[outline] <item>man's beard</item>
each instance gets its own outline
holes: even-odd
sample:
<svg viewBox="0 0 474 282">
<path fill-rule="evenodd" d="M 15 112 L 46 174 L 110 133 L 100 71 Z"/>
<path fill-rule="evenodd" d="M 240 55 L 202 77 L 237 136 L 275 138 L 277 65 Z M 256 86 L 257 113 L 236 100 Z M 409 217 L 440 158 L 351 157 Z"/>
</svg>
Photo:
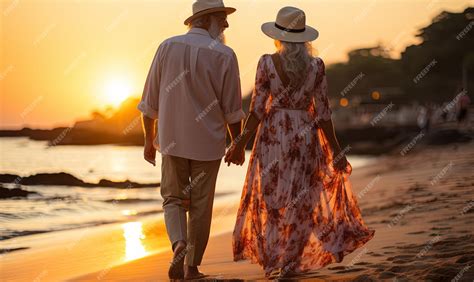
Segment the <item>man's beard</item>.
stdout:
<svg viewBox="0 0 474 282">
<path fill-rule="evenodd" d="M 209 33 L 212 38 L 225 45 L 226 43 L 226 38 L 224 32 L 220 32 L 220 29 L 218 25 L 214 20 L 211 24 L 211 25 L 209 28 Z"/>
</svg>

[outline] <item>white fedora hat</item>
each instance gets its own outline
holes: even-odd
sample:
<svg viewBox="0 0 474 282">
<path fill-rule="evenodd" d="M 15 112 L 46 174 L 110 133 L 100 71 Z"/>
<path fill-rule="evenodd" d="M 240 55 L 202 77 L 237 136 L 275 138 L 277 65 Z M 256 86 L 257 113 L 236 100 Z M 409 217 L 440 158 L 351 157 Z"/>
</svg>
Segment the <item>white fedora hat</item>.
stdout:
<svg viewBox="0 0 474 282">
<path fill-rule="evenodd" d="M 231 14 L 237 10 L 235 8 L 227 7 L 226 8 L 222 0 L 197 0 L 193 3 L 192 7 L 193 15 L 187 18 L 184 22 L 185 25 L 187 25 L 194 19 L 203 15 L 216 12 L 226 12 L 227 14 Z"/>
<path fill-rule="evenodd" d="M 269 22 L 262 24 L 261 29 L 263 33 L 270 37 L 281 41 L 301 43 L 300 42 L 314 41 L 319 35 L 319 32 L 315 29 L 310 26 L 306 25 L 306 17 L 304 12 L 300 9 L 293 7 L 284 7 L 278 11 L 276 22 Z"/>
</svg>

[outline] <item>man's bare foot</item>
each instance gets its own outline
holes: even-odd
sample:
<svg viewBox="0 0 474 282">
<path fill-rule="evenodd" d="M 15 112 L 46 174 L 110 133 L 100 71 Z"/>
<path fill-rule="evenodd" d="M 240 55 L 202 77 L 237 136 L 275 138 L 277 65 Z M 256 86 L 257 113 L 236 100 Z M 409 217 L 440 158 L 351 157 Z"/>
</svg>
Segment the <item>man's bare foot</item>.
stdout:
<svg viewBox="0 0 474 282">
<path fill-rule="evenodd" d="M 200 272 L 199 271 L 197 266 L 185 266 L 185 272 L 184 279 L 191 280 L 195 279 L 199 279 L 207 277 L 209 275 L 206 275 Z"/>
<path fill-rule="evenodd" d="M 170 266 L 168 274 L 170 279 L 184 279 L 184 261 L 186 253 L 186 243 L 183 241 L 178 241 L 175 246 L 174 251 L 173 259 Z"/>
<path fill-rule="evenodd" d="M 278 278 L 290 278 L 299 276 L 300 275 L 296 272 L 292 271 L 288 270 L 290 271 L 283 271 L 279 274 Z"/>
<path fill-rule="evenodd" d="M 279 276 L 278 274 L 277 279 L 293 278 L 297 278 L 300 277 L 308 272 L 308 270 L 301 270 L 295 271 L 294 269 L 282 268 L 280 271 Z"/>
</svg>

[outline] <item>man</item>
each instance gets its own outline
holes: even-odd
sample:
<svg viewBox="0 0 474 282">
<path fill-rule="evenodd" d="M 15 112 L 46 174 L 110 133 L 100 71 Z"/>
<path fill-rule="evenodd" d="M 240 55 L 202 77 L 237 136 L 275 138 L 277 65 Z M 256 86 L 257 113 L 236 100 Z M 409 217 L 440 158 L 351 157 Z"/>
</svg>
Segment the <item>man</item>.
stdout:
<svg viewBox="0 0 474 282">
<path fill-rule="evenodd" d="M 170 279 L 198 279 L 206 276 L 198 271 L 209 237 L 216 180 L 222 157 L 225 153 L 226 126 L 233 141 L 241 132 L 241 122 L 245 115 L 242 109 L 241 91 L 237 59 L 233 50 L 223 44 L 223 31 L 228 28 L 227 15 L 234 12 L 234 8 L 225 7 L 222 0 L 197 0 L 193 5 L 193 14 L 184 23 L 190 28 L 186 34 L 167 39 L 158 48 L 147 77 L 142 97 L 138 107 L 142 114 L 145 136 L 144 159 L 155 165 L 156 148 L 160 151 L 162 158 L 161 194 L 164 200 L 163 205 L 166 228 L 174 253 L 168 275 Z M 240 155 L 239 164 L 243 162 L 244 156 Z M 154 129 L 157 119 L 157 130 Z"/>
</svg>

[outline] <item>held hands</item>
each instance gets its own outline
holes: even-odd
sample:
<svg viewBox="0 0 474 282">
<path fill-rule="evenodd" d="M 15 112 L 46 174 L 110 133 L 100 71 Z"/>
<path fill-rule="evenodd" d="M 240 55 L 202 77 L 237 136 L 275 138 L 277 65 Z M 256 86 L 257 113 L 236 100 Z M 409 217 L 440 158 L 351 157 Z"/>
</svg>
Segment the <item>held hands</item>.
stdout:
<svg viewBox="0 0 474 282">
<path fill-rule="evenodd" d="M 232 163 L 238 165 L 242 165 L 245 161 L 245 147 L 241 145 L 243 144 L 241 143 L 233 143 L 228 150 L 225 156 L 224 162 L 225 161 L 230 167 L 230 163 Z"/>
</svg>

